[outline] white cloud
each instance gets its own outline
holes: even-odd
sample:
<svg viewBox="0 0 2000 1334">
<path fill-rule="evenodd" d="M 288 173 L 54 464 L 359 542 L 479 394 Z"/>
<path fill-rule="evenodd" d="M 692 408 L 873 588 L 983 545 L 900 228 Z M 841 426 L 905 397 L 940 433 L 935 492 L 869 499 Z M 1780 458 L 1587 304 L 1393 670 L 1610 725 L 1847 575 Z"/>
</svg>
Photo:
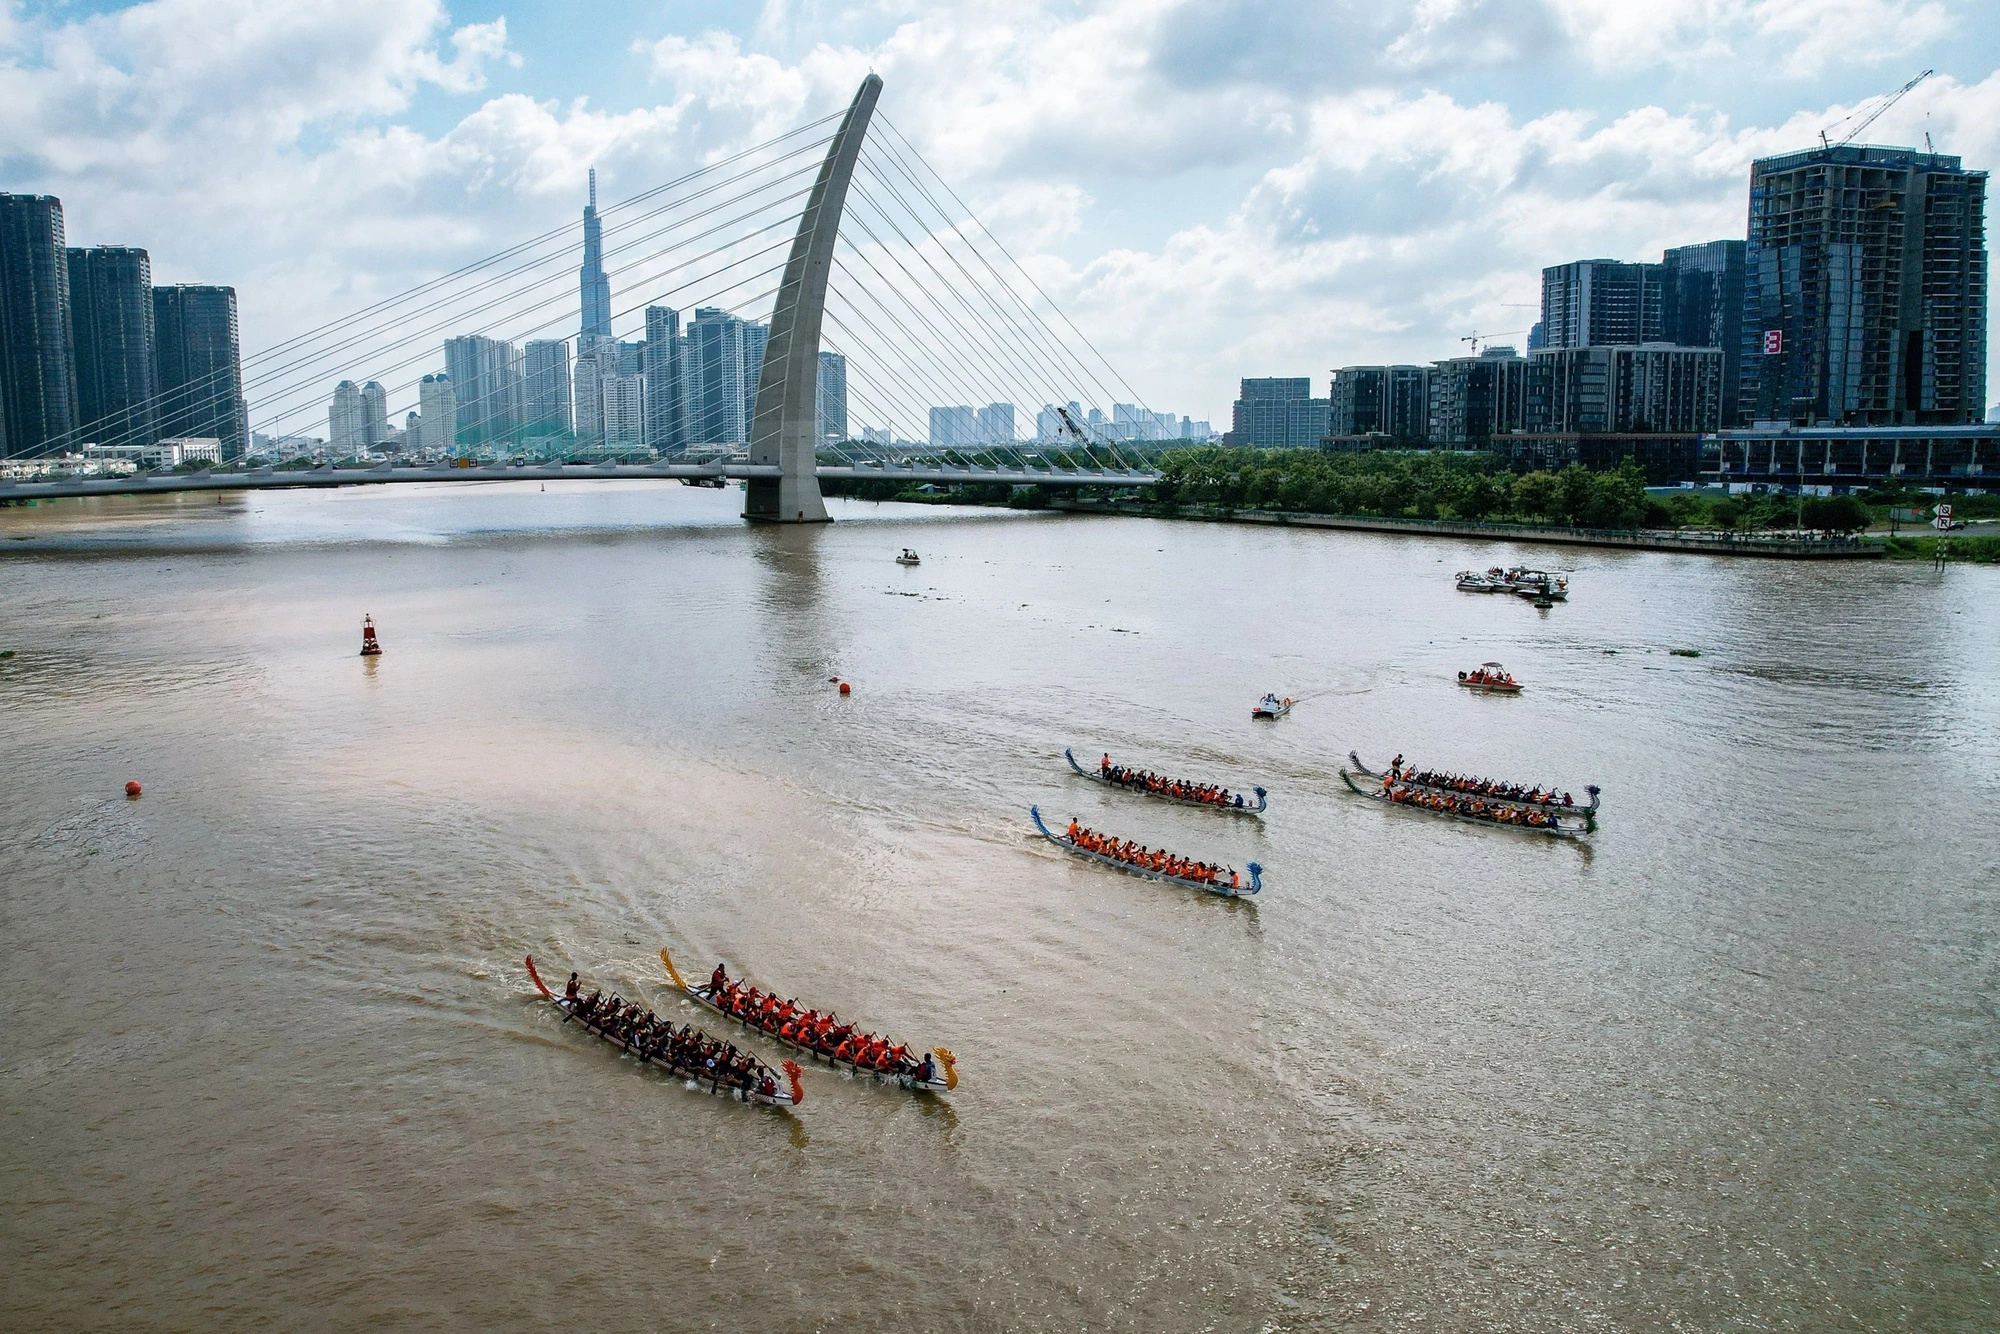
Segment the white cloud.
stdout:
<svg viewBox="0 0 2000 1334">
<path fill-rule="evenodd" d="M 744 34 L 658 33 L 638 46 L 657 89 L 647 105 L 618 108 L 528 95 L 512 86 L 521 63 L 504 20 L 454 28 L 438 0 L 158 0 L 69 24 L 29 18 L 0 0 L 0 187 L 61 193 L 78 240 L 148 244 L 162 280 L 234 281 L 243 291 L 247 336 L 265 342 L 574 217 L 587 165 L 598 163 L 613 198 L 839 109 L 871 68 L 887 80 L 884 110 L 1157 407 L 1221 416 L 1240 374 L 1313 373 L 1345 360 L 1428 359 L 1453 352 L 1462 333 L 1524 328 L 1543 265 L 1586 255 L 1650 256 L 1664 246 L 1741 234 L 1751 157 L 1799 147 L 1851 109 L 1852 78 L 1821 88 L 1815 72 L 1928 52 L 1982 16 L 1971 0 L 1514 0 L 993 0 L 979 5 L 773 0 Z M 1868 132 L 1870 140 L 1917 142 L 1925 128 L 1977 166 L 2000 156 L 2000 73 L 1931 79 Z M 1803 109 L 1782 119 L 1728 112 L 1732 84 L 1767 78 L 1782 69 Z M 1613 76 L 1665 66 L 1711 104 L 1671 103 Z M 409 120 L 423 89 L 467 103 L 427 133 Z"/>
</svg>

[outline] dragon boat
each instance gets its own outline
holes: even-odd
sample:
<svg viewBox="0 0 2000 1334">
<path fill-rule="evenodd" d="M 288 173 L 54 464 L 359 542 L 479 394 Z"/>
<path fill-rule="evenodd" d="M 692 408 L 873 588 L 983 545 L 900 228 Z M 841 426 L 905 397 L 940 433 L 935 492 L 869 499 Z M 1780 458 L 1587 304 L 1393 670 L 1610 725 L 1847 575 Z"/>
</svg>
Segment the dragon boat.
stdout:
<svg viewBox="0 0 2000 1334">
<path fill-rule="evenodd" d="M 702 1071 L 670 1063 L 664 1058 L 651 1058 L 640 1056 L 643 1060 L 688 1083 L 688 1087 L 745 1101 L 777 1106 L 797 1106 L 804 1101 L 800 1066 L 789 1059 L 782 1062 L 780 1067 L 790 1088 L 781 1088 L 769 1094 L 722 1083 Z M 565 1022 L 573 1018 L 585 1029 L 629 1054 L 640 1055 L 636 1046 L 595 1021 L 580 1014 L 574 1002 L 551 991 L 540 977 L 531 954 L 526 959 L 527 972 L 541 995 L 563 1013 Z"/>
<path fill-rule="evenodd" d="M 1031 806 L 1031 818 L 1041 836 L 1072 855 L 1099 863 L 1128 874 L 1234 899 L 1255 895 L 1261 891 L 1261 865 L 1253 861 L 1245 864 L 1249 874 L 1248 883 L 1239 885 L 1212 884 L 1137 865 L 1087 848 L 1051 831 L 1043 821 L 1036 806 Z"/>
<path fill-rule="evenodd" d="M 1079 764 L 1069 747 L 1063 752 L 1071 768 L 1080 776 L 1116 789 L 1136 792 L 1162 800 L 1222 812 L 1260 817 L 1268 808 L 1267 790 L 1260 786 L 1251 788 L 1256 798 L 1254 804 L 1247 802 L 1241 805 L 1229 805 L 1155 791 L 1138 782 L 1123 782 L 1098 772 L 1088 771 Z"/>
<path fill-rule="evenodd" d="M 1550 807 L 1537 803 L 1523 803 L 1440 788 L 1398 784 L 1383 775 L 1358 774 L 1344 767 L 1338 770 L 1343 781 L 1354 794 L 1396 808 L 1413 810 L 1462 822 L 1569 840 L 1578 839 L 1596 830 L 1594 809 Z M 1445 809 L 1391 797 L 1391 788 L 1398 786 L 1433 797 L 1471 805 L 1478 804 L 1486 809 Z"/>
<path fill-rule="evenodd" d="M 940 1074 L 929 1080 L 918 1079 L 914 1072 L 899 1070 L 880 1070 L 835 1056 L 814 1046 L 781 1036 L 776 1028 L 737 1014 L 721 1005 L 707 987 L 690 985 L 679 974 L 667 950 L 660 950 L 660 958 L 675 986 L 689 999 L 766 1037 L 782 1046 L 798 1051 L 835 1069 L 869 1077 L 915 1091 L 939 1093 L 955 1089 L 958 1082 L 953 1053 L 942 1047 L 932 1048 Z"/>
<path fill-rule="evenodd" d="M 1404 786 L 1423 791 L 1458 797 L 1472 797 L 1501 802 L 1523 809 L 1539 811 L 1543 813 L 1592 817 L 1589 823 L 1594 830 L 1594 818 L 1599 808 L 1601 792 L 1599 785 L 1591 784 L 1585 789 L 1589 799 L 1585 804 L 1564 804 L 1560 802 L 1539 802 L 1516 798 L 1502 797 L 1440 785 L 1418 782 L 1405 777 L 1394 780 Z M 1388 782 L 1388 773 L 1371 770 L 1350 750 L 1349 759 L 1358 775 L 1383 783 Z"/>
</svg>

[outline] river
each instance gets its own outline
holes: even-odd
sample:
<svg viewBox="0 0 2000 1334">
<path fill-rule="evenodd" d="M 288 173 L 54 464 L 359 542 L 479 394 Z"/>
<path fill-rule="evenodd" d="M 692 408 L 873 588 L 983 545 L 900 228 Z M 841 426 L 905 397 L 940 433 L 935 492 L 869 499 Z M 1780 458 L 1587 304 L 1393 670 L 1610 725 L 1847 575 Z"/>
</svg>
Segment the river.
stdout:
<svg viewBox="0 0 2000 1334">
<path fill-rule="evenodd" d="M 10 1328 L 308 1326 L 847 1329 L 1979 1329 L 2000 1322 L 2000 818 L 2000 571 L 1742 560 L 1129 519 L 837 502 L 829 527 L 747 528 L 734 491 L 576 481 L 67 502 L 1 511 L 0 897 L 10 1004 L 0 1056 L 0 1324 Z M 731 970 L 959 1059 L 961 1086 L 942 1100 L 809 1070 L 796 1112 L 702 1097 L 562 1025 L 526 979 L 523 955 L 707 1024 L 665 991 L 662 945 L 689 971 Z M 1601 829 L 1583 846 L 1379 807 L 1343 789 L 1347 751 L 1604 792 Z M 1083 865 L 1031 836 L 1028 808 L 1267 874 L 1259 899 L 1232 903 Z M 1063 748 L 1272 792 L 1261 823 L 1106 791 L 1067 772 Z M 1454 591 L 1454 569 L 1518 561 L 1570 570 L 1572 600 L 1551 610 Z M 1494 657 L 1528 684 L 1519 698 L 1474 697 L 1453 674 Z M 1301 701 L 1275 725 L 1248 716 L 1267 688 Z M 379 624 L 385 656 L 356 657 L 363 613 Z"/>
</svg>

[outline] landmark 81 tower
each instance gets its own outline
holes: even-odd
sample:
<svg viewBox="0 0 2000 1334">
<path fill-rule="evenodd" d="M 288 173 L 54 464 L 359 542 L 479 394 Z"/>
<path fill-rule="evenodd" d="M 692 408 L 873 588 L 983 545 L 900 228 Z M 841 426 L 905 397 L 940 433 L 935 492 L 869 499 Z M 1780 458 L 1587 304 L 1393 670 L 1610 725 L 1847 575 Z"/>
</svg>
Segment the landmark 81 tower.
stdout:
<svg viewBox="0 0 2000 1334">
<path fill-rule="evenodd" d="M 612 337 L 610 284 L 602 266 L 601 226 L 596 207 L 595 170 L 589 171 L 589 196 L 583 216 L 584 234 L 584 253 L 580 272 L 581 320 L 580 333 L 585 340 L 595 337 Z M 586 340 L 580 347 L 590 346 Z"/>
</svg>

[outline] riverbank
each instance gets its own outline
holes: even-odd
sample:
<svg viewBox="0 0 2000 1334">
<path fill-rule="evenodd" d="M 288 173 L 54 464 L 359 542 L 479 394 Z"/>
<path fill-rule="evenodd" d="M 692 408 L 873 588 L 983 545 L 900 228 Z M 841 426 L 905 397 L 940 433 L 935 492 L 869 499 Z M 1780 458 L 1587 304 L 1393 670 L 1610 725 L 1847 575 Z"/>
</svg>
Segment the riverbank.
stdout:
<svg viewBox="0 0 2000 1334">
<path fill-rule="evenodd" d="M 1848 538 L 1802 538 L 1787 534 L 1755 533 L 1680 533 L 1663 530 L 1602 530 L 1526 524 L 1302 514 L 1260 510 L 1224 510 L 1205 507 L 1122 504 L 1075 500 L 1051 500 L 1048 507 L 1065 511 L 1120 514 L 1155 518 L 1466 538 L 1779 559 L 1832 560 L 1875 560 L 1885 556 L 1885 545 Z"/>
</svg>

